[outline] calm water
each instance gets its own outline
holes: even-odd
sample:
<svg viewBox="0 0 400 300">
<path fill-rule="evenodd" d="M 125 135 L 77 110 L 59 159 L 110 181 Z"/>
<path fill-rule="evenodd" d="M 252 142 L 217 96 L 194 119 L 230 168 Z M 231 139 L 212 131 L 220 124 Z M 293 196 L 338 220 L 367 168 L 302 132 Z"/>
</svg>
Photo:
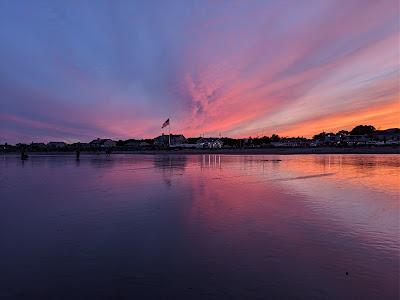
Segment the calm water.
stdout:
<svg viewBox="0 0 400 300">
<path fill-rule="evenodd" d="M 232 156 L 216 155 L 168 156 L 114 155 L 110 158 L 83 155 L 79 163 L 71 156 L 32 156 L 25 163 L 13 156 L 0 156 L 0 299 L 89 299 L 199 298 L 204 299 L 326 298 L 337 299 L 399 299 L 399 192 L 400 156 L 386 155 Z"/>
</svg>

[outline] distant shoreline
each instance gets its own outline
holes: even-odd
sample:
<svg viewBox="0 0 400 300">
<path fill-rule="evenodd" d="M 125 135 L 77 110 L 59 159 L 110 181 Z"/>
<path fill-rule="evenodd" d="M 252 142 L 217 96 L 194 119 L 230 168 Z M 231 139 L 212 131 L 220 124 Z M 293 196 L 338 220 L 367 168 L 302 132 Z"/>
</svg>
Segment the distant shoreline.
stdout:
<svg viewBox="0 0 400 300">
<path fill-rule="evenodd" d="M 250 149 L 252 148 L 244 149 L 185 149 L 163 150 L 152 150 L 130 151 L 115 151 L 111 154 L 124 154 L 157 155 L 174 155 L 178 154 L 191 155 L 212 154 L 235 155 L 278 155 L 321 154 L 400 154 L 400 147 L 396 146 L 397 147 L 365 147 L 343 148 L 336 147 L 304 148 L 260 148 Z M 46 152 L 27 152 L 28 154 L 35 155 L 75 155 L 74 151 L 63 152 L 61 151 L 50 151 Z M 96 152 L 87 151 L 82 151 L 81 155 L 90 154 L 95 155 Z M 9 152 L 1 154 L 5 155 L 16 155 L 21 154 L 18 152 Z M 104 152 L 100 152 L 100 154 L 104 154 Z"/>
</svg>

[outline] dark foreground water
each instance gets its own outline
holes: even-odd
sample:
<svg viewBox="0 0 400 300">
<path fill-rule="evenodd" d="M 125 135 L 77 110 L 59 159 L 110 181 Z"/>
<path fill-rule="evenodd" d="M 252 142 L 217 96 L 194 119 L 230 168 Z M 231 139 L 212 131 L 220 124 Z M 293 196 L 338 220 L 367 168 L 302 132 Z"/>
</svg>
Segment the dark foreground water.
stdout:
<svg viewBox="0 0 400 300">
<path fill-rule="evenodd" d="M 32 156 L 25 163 L 13 156 L 0 156 L 0 299 L 226 299 L 272 299 L 276 298 L 325 299 L 399 299 L 399 192 L 400 160 L 396 155 L 319 155 L 274 156 L 174 155 L 147 156 L 141 155 L 84 156 L 77 163 L 72 156 Z"/>
</svg>

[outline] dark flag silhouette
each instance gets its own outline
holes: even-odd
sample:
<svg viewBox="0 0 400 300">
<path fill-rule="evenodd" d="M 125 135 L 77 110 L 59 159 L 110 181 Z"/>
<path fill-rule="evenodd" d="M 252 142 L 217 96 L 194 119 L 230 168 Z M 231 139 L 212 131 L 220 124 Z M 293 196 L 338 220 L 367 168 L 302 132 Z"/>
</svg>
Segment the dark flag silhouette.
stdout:
<svg viewBox="0 0 400 300">
<path fill-rule="evenodd" d="M 169 118 L 163 123 L 162 128 L 163 128 L 169 125 L 170 122 Z"/>
</svg>

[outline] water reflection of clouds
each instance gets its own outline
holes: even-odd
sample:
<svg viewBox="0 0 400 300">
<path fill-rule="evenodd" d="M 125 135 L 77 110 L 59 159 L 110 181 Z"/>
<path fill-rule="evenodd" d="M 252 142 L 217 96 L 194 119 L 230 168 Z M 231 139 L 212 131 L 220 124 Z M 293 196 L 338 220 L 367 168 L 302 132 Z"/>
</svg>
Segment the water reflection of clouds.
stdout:
<svg viewBox="0 0 400 300">
<path fill-rule="evenodd" d="M 383 160 L 395 160 L 392 156 L 380 159 L 372 157 L 369 164 L 367 156 L 361 160 L 346 156 L 280 156 L 281 161 L 274 161 L 268 156 L 198 155 L 183 156 L 174 154 L 157 156 L 137 155 L 112 155 L 110 161 L 100 157 L 82 157 L 78 169 L 73 157 L 31 157 L 22 171 L 18 157 L 0 165 L 0 174 L 7 169 L 8 180 L 2 191 L 2 219 L 6 226 L 10 239 L 18 239 L 33 228 L 51 244 L 57 237 L 68 234 L 69 240 L 56 249 L 62 249 L 60 253 L 51 252 L 55 258 L 62 259 L 64 249 L 78 249 L 77 253 L 94 251 L 112 260 L 101 260 L 105 267 L 115 270 L 115 262 L 121 262 L 121 269 L 134 277 L 124 266 L 128 260 L 131 266 L 143 263 L 144 267 L 160 272 L 170 262 L 173 269 L 191 280 L 191 285 L 204 283 L 205 289 L 216 282 L 228 285 L 238 282 L 238 273 L 243 286 L 257 288 L 264 292 L 283 290 L 289 283 L 294 294 L 304 289 L 314 291 L 323 298 L 342 298 L 350 292 L 354 298 L 365 298 L 372 295 L 377 298 L 395 298 L 393 288 L 397 284 L 398 224 L 395 217 L 398 212 L 396 194 L 385 188 L 394 183 L 386 178 L 399 172 L 397 165 Z M 53 235 L 54 220 L 63 224 L 66 233 Z M 36 242 L 30 244 L 33 249 L 47 253 L 48 246 Z M 378 181 L 377 174 L 385 174 L 381 179 L 384 183 L 375 189 L 367 183 Z M 97 275 L 85 270 L 87 279 Z M 82 242 L 75 248 L 71 246 L 71 241 Z M 16 258 L 10 266 L 19 265 Z M 82 244 L 87 246 L 86 251 L 81 251 Z M 345 277 L 345 271 L 350 271 L 350 277 Z M 98 241 L 104 241 L 99 248 Z"/>
<path fill-rule="evenodd" d="M 377 231 L 389 233 L 385 236 L 375 236 L 371 239 L 368 225 L 360 225 L 368 215 L 359 206 L 360 213 L 353 215 L 352 219 L 341 219 L 337 211 L 332 211 L 334 204 L 323 201 L 318 203 L 318 194 L 310 195 L 282 187 L 271 180 L 253 182 L 256 177 L 250 176 L 241 169 L 231 166 L 231 170 L 238 175 L 222 181 L 209 180 L 211 176 L 204 178 L 192 178 L 193 199 L 187 225 L 194 236 L 200 236 L 203 243 L 195 245 L 199 256 L 217 256 L 221 264 L 228 263 L 233 260 L 238 264 L 243 264 L 243 260 L 253 260 L 258 261 L 260 268 L 265 261 L 269 269 L 287 270 L 291 269 L 295 274 L 297 270 L 308 269 L 312 278 L 302 277 L 301 281 L 306 286 L 318 285 L 319 278 L 313 277 L 317 274 L 329 277 L 327 269 L 339 276 L 349 269 L 353 277 L 352 285 L 362 288 L 360 277 L 371 268 L 379 269 L 378 262 L 369 262 L 370 251 L 393 257 L 393 244 L 388 242 L 387 237 L 395 238 L 387 227 L 370 225 Z M 394 278 L 389 279 L 380 271 L 376 271 L 371 286 L 391 288 Z M 233 253 L 239 252 L 244 254 L 227 258 L 217 250 L 221 244 L 229 246 Z M 339 205 L 340 213 L 349 213 L 348 209 L 355 203 L 348 203 L 344 206 Z M 396 267 L 391 265 L 388 272 L 391 276 L 395 273 Z M 233 159 L 228 158 L 228 164 L 234 164 Z M 385 221 L 392 225 L 393 218 Z M 252 257 L 246 257 L 244 253 L 251 253 Z M 265 252 L 269 253 L 268 259 L 264 258 Z M 353 197 L 357 200 L 359 195 L 354 193 Z M 332 282 L 339 278 L 330 277 Z M 357 260 L 357 268 L 352 264 Z M 248 181 L 256 184 L 247 185 Z M 276 253 L 271 249 L 279 249 Z"/>
<path fill-rule="evenodd" d="M 161 172 L 163 181 L 168 188 L 172 187 L 173 180 L 175 177 L 183 175 L 185 171 L 187 164 L 187 156 L 175 155 L 160 155 L 154 157 L 153 162 L 154 168 L 160 172 Z"/>
<path fill-rule="evenodd" d="M 226 259 L 212 245 L 220 241 L 232 248 L 246 252 L 245 248 L 255 256 L 257 261 L 262 261 L 264 249 L 273 249 L 287 243 L 291 245 L 280 249 L 286 255 L 285 261 L 278 261 L 282 257 L 277 253 L 269 255 L 269 268 L 276 262 L 277 269 L 291 268 L 296 265 L 299 269 L 310 268 L 310 272 L 327 275 L 326 267 L 339 276 L 348 270 L 352 275 L 352 285 L 360 290 L 366 281 L 371 286 L 383 288 L 390 293 L 395 283 L 398 269 L 396 265 L 387 266 L 386 273 L 381 270 L 379 261 L 369 261 L 372 252 L 381 257 L 395 257 L 398 250 L 398 228 L 396 200 L 389 191 L 372 192 L 367 186 L 359 185 L 353 181 L 346 181 L 347 171 L 356 176 L 361 168 L 353 166 L 361 161 L 346 158 L 346 163 L 341 165 L 342 173 L 321 173 L 321 169 L 327 171 L 338 170 L 338 157 L 323 157 L 316 160 L 312 157 L 282 157 L 282 164 L 263 166 L 263 158 L 255 156 L 246 159 L 229 156 L 222 156 L 222 168 L 219 172 L 221 180 L 214 180 L 215 168 L 205 169 L 211 172 L 200 178 L 196 177 L 191 179 L 193 202 L 187 222 L 190 230 L 204 238 L 202 245 L 196 245 L 200 255 L 220 255 L 221 262 Z M 372 279 L 361 278 L 373 268 L 376 276 Z M 362 163 L 379 169 L 380 163 L 368 164 L 368 159 L 363 159 Z M 304 285 L 317 284 L 318 279 L 309 280 L 304 278 Z M 213 166 L 211 156 L 210 163 L 205 155 L 205 165 Z M 240 263 L 241 257 L 233 257 Z M 394 164 L 387 163 L 383 166 L 390 166 Z M 331 277 L 332 282 L 339 279 Z M 276 181 L 276 177 L 284 179 Z M 356 260 L 357 267 L 353 266 Z"/>
<path fill-rule="evenodd" d="M 356 156 L 327 155 L 323 156 L 282 156 L 280 162 L 273 164 L 262 156 L 245 156 L 241 157 L 229 156 L 221 156 L 222 166 L 216 178 L 214 173 L 207 176 L 204 184 L 208 187 L 215 185 L 214 195 L 218 198 L 222 189 L 221 197 L 227 194 L 226 185 L 241 186 L 241 191 L 247 191 L 247 195 L 242 195 L 244 204 L 251 190 L 279 188 L 286 194 L 296 195 L 298 201 L 310 210 L 318 211 L 328 219 L 340 221 L 344 227 L 357 231 L 358 225 L 354 222 L 361 219 L 374 225 L 376 230 L 386 234 L 382 234 L 381 239 L 392 239 L 396 235 L 398 226 L 394 226 L 391 231 L 386 229 L 389 224 L 398 224 L 399 171 L 397 157 L 366 156 L 361 158 Z M 202 158 L 206 165 L 212 166 L 212 156 L 208 165 L 208 155 Z M 233 199 L 240 194 L 232 195 Z M 362 230 L 356 234 L 362 235 Z M 271 194 L 267 190 L 266 194 Z"/>
<path fill-rule="evenodd" d="M 335 175 L 337 173 L 321 173 L 323 174 L 318 174 L 302 176 L 286 178 L 278 179 L 275 180 L 277 181 L 286 181 L 295 180 L 304 179 L 315 178 L 329 176 Z"/>
<path fill-rule="evenodd" d="M 352 188 L 363 188 L 372 191 L 376 191 L 390 194 L 391 196 L 395 195 L 399 192 L 400 166 L 400 159 L 395 155 L 388 156 L 376 155 L 322 155 L 320 156 L 300 156 L 287 159 L 284 166 L 281 170 L 282 173 L 288 172 L 295 176 L 308 176 L 313 174 L 326 173 L 335 173 L 332 177 L 326 178 L 326 183 L 331 184 L 340 182 L 340 184 Z"/>
</svg>

